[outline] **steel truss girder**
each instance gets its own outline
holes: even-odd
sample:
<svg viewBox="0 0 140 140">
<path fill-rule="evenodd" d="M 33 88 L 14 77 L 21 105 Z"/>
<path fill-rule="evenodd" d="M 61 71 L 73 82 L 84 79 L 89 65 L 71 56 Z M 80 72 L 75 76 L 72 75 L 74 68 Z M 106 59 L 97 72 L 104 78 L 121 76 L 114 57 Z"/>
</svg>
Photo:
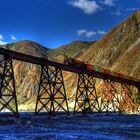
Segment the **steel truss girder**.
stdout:
<svg viewBox="0 0 140 140">
<path fill-rule="evenodd" d="M 14 73 L 13 68 L 12 59 L 8 56 L 4 56 L 0 57 L 0 112 L 4 112 L 0 114 L 3 115 L 5 115 L 19 117 L 17 101 L 15 85 Z M 6 112 L 8 111 L 9 113 Z"/>
<path fill-rule="evenodd" d="M 94 77 L 90 75 L 84 74 L 78 74 L 78 83 L 77 88 L 75 101 L 74 112 L 79 112 L 79 111 L 83 113 L 99 112 L 98 111 L 99 105 L 95 86 L 96 81 Z"/>
<path fill-rule="evenodd" d="M 54 70 L 51 66 L 51 68 L 48 66 L 42 66 L 41 69 L 41 74 L 39 86 L 37 99 L 35 111 L 35 115 L 43 114 L 47 111 L 48 114 L 55 114 L 60 111 L 69 113 L 69 111 L 67 97 L 65 89 L 63 77 L 62 72 L 62 70 L 56 67 L 55 68 Z"/>
</svg>

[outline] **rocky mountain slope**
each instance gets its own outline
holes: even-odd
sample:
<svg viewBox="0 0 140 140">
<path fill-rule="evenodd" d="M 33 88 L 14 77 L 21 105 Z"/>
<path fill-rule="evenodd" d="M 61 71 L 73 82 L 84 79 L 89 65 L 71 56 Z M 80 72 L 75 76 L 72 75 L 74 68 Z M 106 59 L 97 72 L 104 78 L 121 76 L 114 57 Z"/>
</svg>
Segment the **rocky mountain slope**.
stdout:
<svg viewBox="0 0 140 140">
<path fill-rule="evenodd" d="M 0 47 L 1 47 L 15 51 L 27 54 L 34 56 L 41 57 L 45 57 L 45 58 L 48 56 L 48 52 L 52 50 L 47 48 L 46 48 L 39 44 L 35 42 L 28 40 L 22 40 L 24 41 L 20 41 L 18 42 L 5 45 L 0 45 Z"/>
<path fill-rule="evenodd" d="M 68 44 L 64 45 L 50 51 L 49 50 L 49 54 L 55 59 L 55 61 L 62 63 L 64 60 L 64 55 L 71 57 L 76 58 L 83 54 L 89 47 L 90 49 L 90 46 L 94 44 L 96 41 L 89 42 L 87 41 L 76 41 L 72 42 Z"/>
<path fill-rule="evenodd" d="M 78 58 L 88 63 L 99 65 L 104 67 L 109 68 L 115 71 L 121 71 L 121 72 L 132 76 L 140 79 L 140 10 L 132 15 L 127 19 L 114 28 L 107 34 L 102 38 L 90 47 L 83 55 Z"/>
<path fill-rule="evenodd" d="M 95 41 L 91 42 L 85 41 L 76 41 L 72 42 L 68 44 L 61 46 L 55 49 L 54 49 L 53 53 L 58 56 L 59 55 L 66 55 L 70 57 L 77 57 L 84 53 L 86 49 L 87 50 L 93 43 L 94 45 Z"/>
</svg>

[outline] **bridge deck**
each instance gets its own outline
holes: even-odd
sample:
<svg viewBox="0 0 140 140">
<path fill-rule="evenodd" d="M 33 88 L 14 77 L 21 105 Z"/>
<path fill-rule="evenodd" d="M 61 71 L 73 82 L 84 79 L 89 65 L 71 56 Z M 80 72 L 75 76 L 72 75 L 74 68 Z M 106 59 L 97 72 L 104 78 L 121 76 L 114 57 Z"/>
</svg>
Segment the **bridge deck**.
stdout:
<svg viewBox="0 0 140 140">
<path fill-rule="evenodd" d="M 90 71 L 85 68 L 80 68 L 76 66 L 72 66 L 56 62 L 52 61 L 49 60 L 45 58 L 41 58 L 25 54 L 9 50 L 1 48 L 0 49 L 0 54 L 10 57 L 12 59 L 23 61 L 35 64 L 42 65 L 47 65 L 55 67 L 57 67 L 63 70 L 72 72 L 77 73 L 83 73 L 87 74 L 92 75 L 97 78 L 105 79 L 109 79 L 115 82 L 124 83 L 132 85 L 139 87 L 140 87 L 140 81 L 136 80 L 137 81 L 131 80 L 130 79 L 126 77 L 126 78 L 116 76 L 107 74 L 105 73 L 94 70 Z"/>
</svg>

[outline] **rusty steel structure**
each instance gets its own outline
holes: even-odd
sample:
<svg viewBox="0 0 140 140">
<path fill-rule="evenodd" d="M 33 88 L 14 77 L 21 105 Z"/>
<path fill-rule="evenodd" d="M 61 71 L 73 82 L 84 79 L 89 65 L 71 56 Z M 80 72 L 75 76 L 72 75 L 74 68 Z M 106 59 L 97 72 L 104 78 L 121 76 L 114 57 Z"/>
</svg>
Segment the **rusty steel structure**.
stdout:
<svg viewBox="0 0 140 140">
<path fill-rule="evenodd" d="M 12 60 L 16 60 L 23 61 L 35 64 L 40 65 L 41 69 L 40 79 L 37 98 L 35 111 L 35 115 L 43 114 L 47 112 L 47 114 L 55 114 L 59 112 L 65 112 L 69 115 L 69 111 L 85 113 L 100 113 L 105 112 L 107 113 L 112 112 L 117 113 L 115 112 L 124 113 L 140 113 L 140 81 L 135 80 L 123 77 L 120 77 L 116 75 L 112 75 L 99 71 L 86 69 L 86 67 L 75 65 L 71 65 L 54 62 L 44 58 L 40 58 L 20 53 L 0 48 L 0 110 L 0 114 L 4 112 L 10 112 L 14 116 L 19 116 L 18 109 L 15 80 L 14 76 Z M 74 106 L 72 110 L 70 110 L 69 105 L 69 100 L 67 96 L 64 81 L 62 72 L 63 70 L 71 72 L 78 74 L 77 90 L 76 90 L 74 102 Z"/>
<path fill-rule="evenodd" d="M 108 79 L 96 79 L 92 76 L 87 75 L 83 74 L 80 74 L 78 79 L 78 83 L 77 87 L 75 103 L 74 110 L 74 112 L 78 112 L 79 111 L 83 113 L 93 113 L 91 112 L 98 113 L 138 113 L 139 115 L 140 111 L 139 105 L 140 101 L 140 97 L 139 88 L 134 86 L 135 85 L 131 85 L 124 83 L 120 83 L 112 81 Z M 99 80 L 98 82 L 96 81 Z"/>
</svg>

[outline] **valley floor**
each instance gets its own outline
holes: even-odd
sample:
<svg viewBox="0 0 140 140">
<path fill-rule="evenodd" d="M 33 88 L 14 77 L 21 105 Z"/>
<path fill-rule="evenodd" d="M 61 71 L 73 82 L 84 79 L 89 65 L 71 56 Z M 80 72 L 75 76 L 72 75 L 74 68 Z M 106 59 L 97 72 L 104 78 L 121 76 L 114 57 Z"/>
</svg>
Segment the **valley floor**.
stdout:
<svg viewBox="0 0 140 140">
<path fill-rule="evenodd" d="M 23 113 L 19 119 L 11 120 L 13 119 L 5 120 L 1 119 L 0 122 L 0 140 L 47 140 L 80 140 L 133 140 L 139 140 L 140 138 L 140 116 L 136 115 L 85 115 L 67 116 L 69 117 L 62 116 L 50 118 L 45 116 L 33 117 L 32 113 Z"/>
</svg>

